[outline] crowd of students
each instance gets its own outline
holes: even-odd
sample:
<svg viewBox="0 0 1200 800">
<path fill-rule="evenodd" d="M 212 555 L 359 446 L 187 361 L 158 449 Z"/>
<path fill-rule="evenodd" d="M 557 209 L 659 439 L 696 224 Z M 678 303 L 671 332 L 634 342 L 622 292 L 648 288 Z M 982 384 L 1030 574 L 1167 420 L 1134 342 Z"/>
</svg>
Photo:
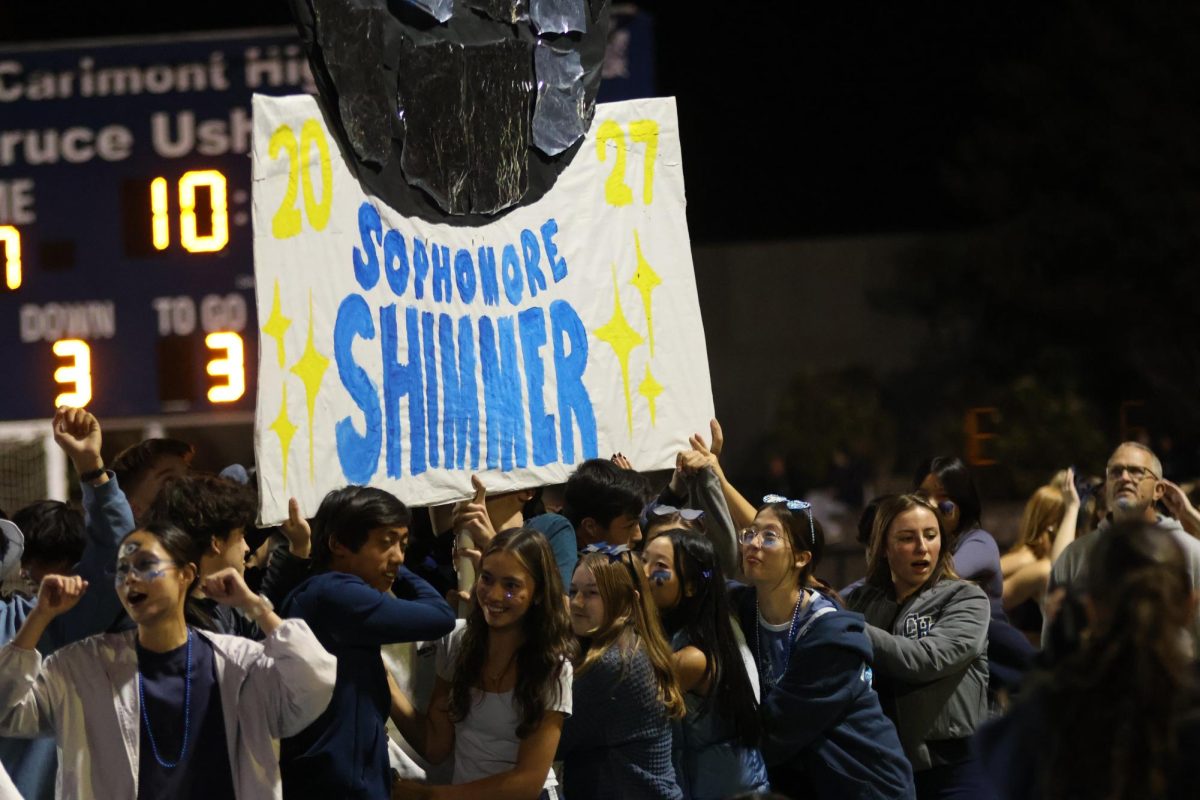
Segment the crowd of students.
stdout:
<svg viewBox="0 0 1200 800">
<path fill-rule="evenodd" d="M 1103 487 L 1080 487 L 1069 470 L 1030 498 L 1017 547 L 1005 555 L 980 524 L 981 506 L 969 469 L 956 457 L 921 463 L 909 492 L 869 502 L 858 529 L 867 556 L 866 577 L 839 592 L 817 579 L 825 535 L 808 502 L 774 495 L 752 504 L 728 481 L 718 444 L 693 435 L 660 493 L 621 456 L 581 463 L 561 491 L 561 508 L 532 489 L 491 495 L 477 478 L 472 499 L 417 519 L 400 498 L 378 488 L 351 486 L 329 492 L 310 521 L 292 500 L 288 521 L 271 531 L 255 531 L 256 495 L 241 467 L 214 476 L 190 470 L 191 446 L 168 438 L 143 441 L 104 464 L 100 423 L 84 409 L 61 408 L 51 425 L 80 478 L 83 514 L 59 502 L 37 502 L 0 524 L 0 765 L 0 798 L 462 798 L 957 798 L 1179 798 L 1200 796 L 1190 759 L 1200 750 L 1200 693 L 1195 671 L 1200 515 L 1146 446 L 1122 443 L 1107 462 Z"/>
</svg>

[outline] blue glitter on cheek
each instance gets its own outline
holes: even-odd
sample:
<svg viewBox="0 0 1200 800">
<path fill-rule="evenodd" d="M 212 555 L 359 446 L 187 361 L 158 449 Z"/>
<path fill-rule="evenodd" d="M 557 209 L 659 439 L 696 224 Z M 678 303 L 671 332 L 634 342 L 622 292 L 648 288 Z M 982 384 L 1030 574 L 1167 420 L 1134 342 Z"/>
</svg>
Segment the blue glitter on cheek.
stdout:
<svg viewBox="0 0 1200 800">
<path fill-rule="evenodd" d="M 657 585 L 661 586 L 671 579 L 671 572 L 664 570 L 653 571 L 650 577 Z"/>
</svg>

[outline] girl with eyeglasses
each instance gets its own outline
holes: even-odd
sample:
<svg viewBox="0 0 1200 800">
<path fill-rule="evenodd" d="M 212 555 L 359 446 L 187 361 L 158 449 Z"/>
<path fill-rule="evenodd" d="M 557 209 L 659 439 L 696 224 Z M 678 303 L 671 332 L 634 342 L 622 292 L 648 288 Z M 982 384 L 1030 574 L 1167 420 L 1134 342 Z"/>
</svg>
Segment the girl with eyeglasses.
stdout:
<svg viewBox="0 0 1200 800">
<path fill-rule="evenodd" d="M 864 615 L 872 648 L 875 682 L 913 768 L 918 798 L 988 798 L 970 753 L 969 738 L 987 716 L 988 667 L 986 649 L 990 610 L 988 599 L 980 587 L 957 577 L 943 532 L 942 519 L 928 499 L 917 495 L 901 495 L 881 503 L 873 527 L 866 582 L 847 599 L 849 608 Z"/>
<path fill-rule="evenodd" d="M 426 714 L 418 715 L 408 700 L 393 687 L 393 718 L 407 740 L 430 762 L 438 764 L 454 753 L 453 786 L 425 786 L 400 780 L 393 788 L 392 798 L 466 798 L 487 796 L 490 800 L 558 797 L 557 780 L 551 768 L 565 719 L 572 711 L 572 657 L 576 649 L 563 600 L 564 593 L 553 552 L 543 534 L 531 529 L 513 528 L 494 536 L 482 558 L 469 619 L 437 644 L 437 681 Z"/>
<path fill-rule="evenodd" d="M 768 790 L 767 772 L 759 748 L 761 737 L 757 683 L 751 682 L 731 617 L 723 572 L 713 546 L 702 534 L 676 527 L 651 538 L 642 551 L 643 567 L 672 649 L 675 675 L 685 696 L 686 715 L 675 727 L 673 741 L 675 772 L 685 798 L 706 800 Z"/>
<path fill-rule="evenodd" d="M 771 497 L 759 508 L 751 526 L 740 532 L 742 571 L 749 585 L 731 589 L 731 599 L 756 662 L 762 693 L 763 754 L 767 764 L 772 790 L 789 796 L 827 798 L 913 798 L 913 773 L 902 751 L 895 727 L 883 712 L 871 680 L 872 648 L 861 616 L 842 609 L 835 596 L 812 575 L 824 545 L 823 532 L 806 502 Z"/>
<path fill-rule="evenodd" d="M 13 641 L 0 650 L 0 734 L 21 737 L 54 735 L 60 755 L 58 778 L 61 799 L 199 797 L 280 798 L 281 790 L 277 753 L 279 739 L 302 730 L 326 708 L 332 695 L 337 665 L 302 620 L 281 620 L 264 600 L 250 592 L 238 571 L 229 568 L 204 579 L 204 594 L 255 619 L 267 637 L 263 643 L 192 628 L 185 613 L 197 580 L 197 566 L 187 559 L 193 545 L 187 534 L 168 524 L 151 524 L 129 534 L 121 541 L 116 569 L 116 594 L 137 628 L 123 633 L 97 635 L 61 649 L 44 661 L 34 648 L 49 621 L 71 609 L 89 586 L 79 577 L 49 576 L 42 580 L 37 604 Z"/>
<path fill-rule="evenodd" d="M 582 645 L 573 683 L 573 716 L 565 723 L 557 757 L 563 761 L 565 796 L 571 800 L 614 797 L 682 799 L 673 766 L 671 722 L 684 716 L 685 700 L 674 674 L 670 649 L 659 624 L 657 611 L 640 565 L 626 548 L 599 545 L 584 553 L 572 577 L 569 600 L 571 627 Z"/>
</svg>

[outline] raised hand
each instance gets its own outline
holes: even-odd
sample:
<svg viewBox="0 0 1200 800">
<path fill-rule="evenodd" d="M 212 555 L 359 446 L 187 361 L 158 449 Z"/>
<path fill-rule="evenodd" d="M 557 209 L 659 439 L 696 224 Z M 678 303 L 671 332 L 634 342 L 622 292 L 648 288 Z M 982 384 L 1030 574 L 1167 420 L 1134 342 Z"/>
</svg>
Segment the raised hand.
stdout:
<svg viewBox="0 0 1200 800">
<path fill-rule="evenodd" d="M 48 575 L 42 579 L 39 589 L 37 599 L 37 609 L 49 618 L 56 617 L 70 610 L 76 605 L 88 588 L 88 582 L 81 577 L 75 576 Z"/>
<path fill-rule="evenodd" d="M 294 555 L 300 558 L 309 558 L 311 551 L 311 529 L 308 522 L 301 514 L 298 500 L 294 497 L 289 499 L 288 509 L 289 513 L 288 519 L 280 527 L 282 532 L 289 542 L 289 551 Z"/>
<path fill-rule="evenodd" d="M 1181 487 L 1171 481 L 1164 479 L 1159 482 L 1164 490 L 1162 501 L 1167 508 L 1186 530 L 1194 536 L 1200 536 L 1200 512 L 1194 507 Z"/>
<path fill-rule="evenodd" d="M 719 457 L 723 449 L 724 439 L 722 427 L 716 418 L 710 420 L 710 431 L 711 441 L 709 450 L 714 457 Z"/>
<path fill-rule="evenodd" d="M 233 567 L 228 567 L 202 579 L 201 588 L 205 595 L 211 599 L 223 605 L 246 609 L 262 601 L 247 586 L 241 573 Z"/>
<path fill-rule="evenodd" d="M 475 493 L 472 499 L 456 511 L 453 528 L 457 534 L 465 533 L 469 535 L 476 548 L 481 551 L 485 549 L 494 537 L 496 533 L 487 510 L 486 499 L 486 487 L 476 475 L 472 475 L 471 480 Z"/>
<path fill-rule="evenodd" d="M 633 467 L 630 461 L 621 453 L 616 453 L 611 457 L 611 461 L 620 468 L 633 471 Z"/>
<path fill-rule="evenodd" d="M 24 650 L 35 650 L 47 627 L 56 617 L 69 611 L 75 607 L 88 588 L 88 582 L 77 576 L 46 575 L 39 586 L 36 603 L 11 641 L 12 646 Z"/>
<path fill-rule="evenodd" d="M 102 441 L 101 427 L 96 417 L 84 409 L 64 406 L 57 409 L 52 424 L 54 439 L 71 460 L 78 473 L 82 474 L 101 468 L 103 464 L 100 453 Z"/>
<path fill-rule="evenodd" d="M 710 452 L 706 450 L 700 450 L 693 448 L 692 450 L 682 451 L 677 458 L 676 469 L 686 475 L 693 475 L 708 467 L 715 467 L 717 463 L 716 457 Z"/>
<path fill-rule="evenodd" d="M 1066 474 L 1064 480 L 1065 485 L 1064 492 L 1064 501 L 1066 506 L 1078 509 L 1081 503 L 1081 500 L 1076 487 L 1075 480 L 1075 474 L 1072 467 L 1067 467 Z"/>
</svg>

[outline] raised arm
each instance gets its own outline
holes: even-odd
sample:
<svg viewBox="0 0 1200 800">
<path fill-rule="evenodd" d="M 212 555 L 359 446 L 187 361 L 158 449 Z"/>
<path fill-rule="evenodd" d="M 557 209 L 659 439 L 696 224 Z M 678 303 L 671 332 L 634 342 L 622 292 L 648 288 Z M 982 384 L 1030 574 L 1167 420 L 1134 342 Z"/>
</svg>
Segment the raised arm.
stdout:
<svg viewBox="0 0 1200 800">
<path fill-rule="evenodd" d="M 1075 484 L 1073 468 L 1068 468 L 1066 472 L 1064 496 L 1064 511 L 1054 535 L 1050 556 L 1051 563 L 1057 560 L 1062 553 L 1075 539 L 1078 519 L 1081 503 Z"/>
<path fill-rule="evenodd" d="M 705 533 L 720 561 L 724 575 L 731 577 L 739 573 L 739 550 L 736 531 L 717 470 L 719 466 L 715 457 L 706 456 L 694 450 L 683 454 L 683 468 L 690 506 L 704 511 L 703 525 Z"/>
<path fill-rule="evenodd" d="M 1163 502 L 1173 515 L 1177 518 L 1184 530 L 1193 536 L 1200 538 L 1200 512 L 1194 507 L 1181 487 L 1170 481 L 1164 479 L 1161 483 L 1164 488 Z"/>
<path fill-rule="evenodd" d="M 114 475 L 105 469 L 101 458 L 102 430 L 97 418 L 84 409 L 63 407 L 57 410 L 52 424 L 55 441 L 71 461 L 80 479 L 86 522 L 85 549 L 75 572 L 93 587 L 75 607 L 52 622 L 42 647 L 51 650 L 106 630 L 119 615 L 121 607 L 110 577 L 120 542 L 135 526 L 132 510 Z"/>
<path fill-rule="evenodd" d="M 0 650 L 0 734 L 28 738 L 52 732 L 54 728 L 54 711 L 61 703 L 66 693 L 62 680 L 34 648 L 48 625 L 57 617 L 74 608 L 88 588 L 87 582 L 76 576 L 49 575 L 44 578 L 39 588 L 37 602 L 14 639 Z"/>
<path fill-rule="evenodd" d="M 287 541 L 287 545 L 274 548 L 269 554 L 261 588 L 262 594 L 275 604 L 281 604 L 288 594 L 308 576 L 311 570 L 311 529 L 308 522 L 301 514 L 296 498 L 289 498 L 289 517 L 281 526 L 281 530 Z"/>
<path fill-rule="evenodd" d="M 947 604 L 940 617 L 922 638 L 912 639 L 868 625 L 867 632 L 874 649 L 874 666 L 881 674 L 908 683 L 923 683 L 933 681 L 952 671 L 964 668 L 986 650 L 986 638 L 990 613 L 989 600 L 980 588 L 964 583 L 957 597 Z"/>
<path fill-rule="evenodd" d="M 719 457 L 723 447 L 723 432 L 719 422 L 715 418 L 709 422 L 712 441 L 710 446 L 699 435 L 693 435 L 689 440 L 692 448 L 703 454 L 713 456 L 712 466 L 719 480 L 729 513 L 736 530 L 750 526 L 756 514 L 756 508 L 728 480 L 719 461 Z"/>
</svg>

